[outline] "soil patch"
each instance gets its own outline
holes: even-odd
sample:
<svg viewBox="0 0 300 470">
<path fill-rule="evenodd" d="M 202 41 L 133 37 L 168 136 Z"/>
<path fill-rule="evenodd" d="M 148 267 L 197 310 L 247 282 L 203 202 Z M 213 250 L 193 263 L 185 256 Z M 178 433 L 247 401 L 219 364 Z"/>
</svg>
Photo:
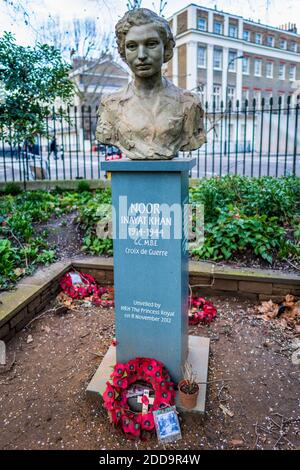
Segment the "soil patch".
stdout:
<svg viewBox="0 0 300 470">
<path fill-rule="evenodd" d="M 0 400 L 0 449 L 162 449 L 155 437 L 147 442 L 134 442 L 113 431 L 104 408 L 92 404 L 86 400 L 85 389 L 114 338 L 114 313 L 112 309 L 81 305 L 77 309 L 61 315 L 50 312 L 38 319 L 12 339 L 8 346 L 8 365 L 0 368 L 1 395 Z M 233 298 L 211 297 L 219 312 L 216 320 L 209 326 L 198 325 L 190 328 L 190 334 L 210 337 L 211 343 L 206 410 L 205 416 L 185 413 L 180 415 L 183 440 L 166 445 L 166 449 L 274 449 L 292 449 L 300 447 L 300 417 L 299 410 L 300 392 L 299 366 L 293 365 L 291 358 L 292 351 L 291 344 L 296 335 L 289 329 L 284 330 L 276 323 L 266 322 L 253 314 L 254 303 Z M 27 343 L 30 334 L 34 341 Z"/>
</svg>

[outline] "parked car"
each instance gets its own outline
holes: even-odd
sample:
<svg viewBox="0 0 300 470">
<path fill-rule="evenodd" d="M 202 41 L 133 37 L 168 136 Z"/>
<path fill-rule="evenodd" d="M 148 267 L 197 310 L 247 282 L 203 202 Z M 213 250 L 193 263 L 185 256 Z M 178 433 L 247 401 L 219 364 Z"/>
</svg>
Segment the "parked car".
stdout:
<svg viewBox="0 0 300 470">
<path fill-rule="evenodd" d="M 107 161 L 122 159 L 122 155 L 123 156 L 121 151 L 118 147 L 110 145 L 108 145 L 106 150 L 105 159 Z M 111 179 L 111 172 L 105 172 L 105 178 L 107 179 Z"/>
<path fill-rule="evenodd" d="M 118 147 L 110 145 L 106 148 L 105 160 L 113 160 L 120 159 L 122 158 L 122 154 L 121 150 Z"/>
</svg>

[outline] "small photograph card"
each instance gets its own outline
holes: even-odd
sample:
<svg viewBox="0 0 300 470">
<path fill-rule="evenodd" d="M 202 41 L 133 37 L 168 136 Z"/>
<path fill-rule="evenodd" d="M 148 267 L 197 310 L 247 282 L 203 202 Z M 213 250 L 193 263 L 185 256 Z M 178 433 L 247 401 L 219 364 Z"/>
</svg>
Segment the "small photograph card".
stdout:
<svg viewBox="0 0 300 470">
<path fill-rule="evenodd" d="M 153 414 L 158 440 L 163 443 L 172 442 L 181 439 L 181 433 L 180 426 L 177 413 L 175 406 L 171 406 L 163 409 L 154 411 Z"/>
</svg>

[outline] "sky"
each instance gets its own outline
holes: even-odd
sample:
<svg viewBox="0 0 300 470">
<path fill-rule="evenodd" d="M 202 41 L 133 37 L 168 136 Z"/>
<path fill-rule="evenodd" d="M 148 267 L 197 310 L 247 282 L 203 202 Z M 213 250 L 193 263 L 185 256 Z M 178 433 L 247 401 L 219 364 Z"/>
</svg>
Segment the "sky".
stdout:
<svg viewBox="0 0 300 470">
<path fill-rule="evenodd" d="M 8 0 L 0 0 L 0 36 L 4 30 L 14 32 L 18 43 L 24 45 L 33 44 L 41 22 L 50 16 L 54 17 L 58 15 L 63 20 L 68 21 L 75 17 L 95 16 L 102 25 L 105 30 L 113 30 L 114 24 L 126 11 L 127 0 L 12 0 L 17 9 L 13 9 Z M 190 3 L 193 3 L 211 8 L 216 7 L 221 10 L 255 20 L 259 20 L 263 23 L 274 26 L 278 26 L 289 22 L 296 23 L 300 33 L 300 0 L 204 0 L 192 2 L 187 0 L 169 0 L 164 11 L 164 16 L 169 17 L 175 12 L 183 8 Z M 142 6 L 158 11 L 159 6 L 159 0 L 142 0 Z"/>
</svg>

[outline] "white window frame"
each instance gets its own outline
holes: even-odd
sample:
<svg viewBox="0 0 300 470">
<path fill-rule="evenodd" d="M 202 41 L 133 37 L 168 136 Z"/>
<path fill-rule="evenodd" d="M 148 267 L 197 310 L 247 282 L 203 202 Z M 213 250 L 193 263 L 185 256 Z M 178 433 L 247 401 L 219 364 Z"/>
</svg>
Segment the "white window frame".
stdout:
<svg viewBox="0 0 300 470">
<path fill-rule="evenodd" d="M 232 85 L 229 85 L 227 89 L 227 93 L 228 103 L 230 100 L 233 106 L 235 102 L 236 92 L 236 87 Z"/>
<path fill-rule="evenodd" d="M 281 97 L 281 109 L 285 108 L 284 107 L 285 99 L 285 94 L 283 93 L 279 93 L 278 96 L 278 98 Z"/>
<path fill-rule="evenodd" d="M 237 51 L 229 51 L 228 56 L 228 71 L 232 72 L 236 72 L 236 65 Z M 235 54 L 234 55 L 235 60 L 230 64 L 230 61 L 233 60 L 233 57 L 230 57 L 231 54 Z"/>
<path fill-rule="evenodd" d="M 201 102 L 204 108 L 204 106 L 207 100 L 206 97 L 206 85 L 204 84 L 200 84 L 202 85 L 198 85 L 198 94 Z"/>
<path fill-rule="evenodd" d="M 279 64 L 278 73 L 278 79 L 281 80 L 285 80 L 286 76 L 286 64 L 281 63 Z M 283 68 L 283 72 L 281 75 L 281 66 Z"/>
<path fill-rule="evenodd" d="M 273 62 L 268 61 L 266 64 L 266 78 L 274 79 L 273 78 L 274 65 Z M 270 73 L 268 73 L 268 67 L 271 66 Z"/>
<path fill-rule="evenodd" d="M 261 45 L 262 43 L 262 34 L 260 33 L 255 33 L 255 43 Z M 260 38 L 259 40 L 257 39 Z"/>
<path fill-rule="evenodd" d="M 249 89 L 245 89 L 247 90 L 242 90 L 242 104 L 244 105 L 246 100 L 248 100 L 248 104 L 249 102 Z"/>
<path fill-rule="evenodd" d="M 256 107 L 261 106 L 262 94 L 261 90 L 254 90 L 253 93 L 253 99 L 257 100 L 256 101 Z M 258 95 L 259 99 L 257 97 Z"/>
<path fill-rule="evenodd" d="M 250 67 L 250 58 L 248 57 L 244 57 L 242 60 L 242 71 L 243 75 L 249 75 Z M 246 63 L 247 63 L 247 68 L 245 72 L 244 65 Z"/>
<path fill-rule="evenodd" d="M 215 85 L 214 83 L 213 88 L 213 102 L 215 102 L 215 110 L 219 110 L 220 109 L 221 97 L 222 89 L 221 85 Z M 218 88 L 218 93 L 217 91 Z"/>
<path fill-rule="evenodd" d="M 197 50 L 197 67 L 200 68 L 206 68 L 207 64 L 207 48 L 201 44 L 199 44 Z M 204 51 L 204 64 L 200 64 L 199 61 L 199 49 L 203 49 Z"/>
<path fill-rule="evenodd" d="M 249 30 L 244 30 L 243 33 L 243 40 L 249 42 L 250 40 L 251 34 Z M 247 38 L 245 38 L 245 34 L 247 34 Z"/>
<path fill-rule="evenodd" d="M 270 47 L 274 47 L 274 40 L 275 42 L 274 36 L 270 35 L 268 35 L 267 38 L 267 45 Z M 269 44 L 269 39 L 271 39 L 271 44 Z"/>
<path fill-rule="evenodd" d="M 260 59 L 255 59 L 254 62 L 254 76 L 259 77 L 263 76 L 262 75 L 262 60 Z M 259 62 L 260 66 L 259 69 L 259 73 L 258 71 L 257 73 L 256 66 Z"/>
<path fill-rule="evenodd" d="M 296 41 L 291 41 L 290 44 L 290 51 L 295 52 L 297 52 L 297 45 Z"/>
<path fill-rule="evenodd" d="M 286 50 L 287 48 L 287 40 L 283 38 L 280 38 L 279 41 L 279 48 L 283 50 Z M 283 42 L 283 47 L 281 47 L 281 46 Z"/>
<path fill-rule="evenodd" d="M 290 65 L 289 64 L 289 68 L 288 75 L 289 81 L 295 81 L 296 79 L 296 65 L 292 65 L 294 64 Z M 291 76 L 291 70 L 293 70 L 294 71 L 293 76 Z"/>
<path fill-rule="evenodd" d="M 197 29 L 201 31 L 207 31 L 207 19 L 203 17 L 198 17 L 197 22 Z M 199 20 L 200 20 L 204 21 L 205 25 L 203 30 L 203 28 L 199 28 Z"/>
<path fill-rule="evenodd" d="M 216 70 L 222 70 L 223 66 L 223 49 L 218 48 L 214 48 L 213 53 L 213 69 Z M 215 64 L 215 53 L 217 52 L 221 52 L 220 57 L 221 58 L 220 63 L 220 67 L 216 67 Z"/>
<path fill-rule="evenodd" d="M 214 34 L 222 35 L 223 33 L 223 26 L 222 22 L 215 20 L 214 19 L 213 26 L 213 30 Z M 216 32 L 215 27 L 216 24 L 219 24 L 220 26 L 220 32 Z"/>
<path fill-rule="evenodd" d="M 232 38 L 237 38 L 238 30 L 237 26 L 233 24 L 229 24 L 228 29 L 228 36 Z M 234 29 L 234 33 L 232 36 L 230 33 L 230 29 L 232 28 Z"/>
</svg>

